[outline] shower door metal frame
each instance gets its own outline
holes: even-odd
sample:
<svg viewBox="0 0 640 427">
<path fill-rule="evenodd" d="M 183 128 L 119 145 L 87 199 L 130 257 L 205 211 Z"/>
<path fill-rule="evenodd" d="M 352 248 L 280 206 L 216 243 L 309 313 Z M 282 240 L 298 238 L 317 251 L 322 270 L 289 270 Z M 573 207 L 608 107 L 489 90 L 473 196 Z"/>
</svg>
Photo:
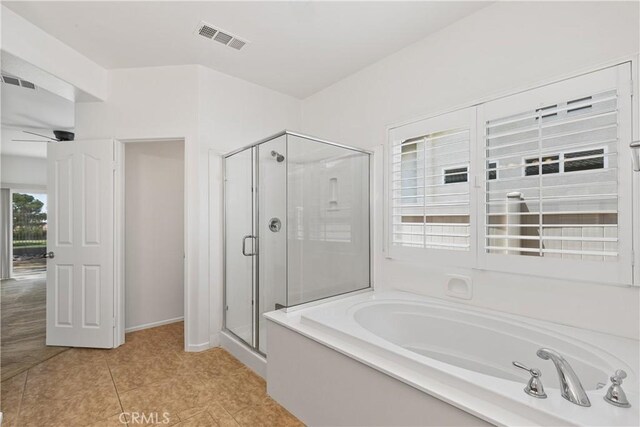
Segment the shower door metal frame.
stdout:
<svg viewBox="0 0 640 427">
<path fill-rule="evenodd" d="M 256 328 L 258 325 L 256 297 L 258 289 L 259 276 L 258 272 L 259 264 L 259 241 L 257 233 L 257 228 L 259 215 L 257 183 L 258 183 L 256 154 L 257 148 L 253 146 L 247 146 L 240 150 L 224 155 L 222 165 L 223 186 L 222 190 L 223 200 L 222 216 L 223 222 L 223 237 L 222 241 L 223 249 L 223 321 L 222 325 L 224 331 L 228 332 L 240 342 L 257 352 L 258 346 Z M 227 285 L 226 281 L 227 275 L 227 257 L 226 244 L 227 240 L 226 187 L 227 180 L 226 176 L 227 168 L 226 162 L 227 158 L 245 151 L 250 149 L 251 159 L 251 198 L 252 202 L 251 235 L 253 239 L 252 250 L 252 281 L 251 311 L 252 315 L 251 323 L 252 327 L 251 334 L 251 342 L 247 342 L 227 327 Z"/>
<path fill-rule="evenodd" d="M 323 299 L 330 298 L 354 292 L 361 292 L 374 287 L 372 227 L 374 207 L 373 188 L 373 152 L 371 151 L 341 144 L 289 130 L 285 130 L 227 153 L 223 155 L 222 170 L 223 181 L 222 196 L 222 208 L 223 234 L 222 238 L 223 252 L 222 274 L 223 280 L 223 316 L 222 329 L 230 334 L 253 351 L 266 358 L 266 354 L 259 350 L 259 314 L 260 305 L 257 300 L 260 288 L 259 271 L 260 254 L 259 223 L 260 216 L 259 205 L 259 163 L 258 155 L 259 146 L 282 136 L 295 136 L 319 143 L 330 145 L 367 155 L 368 160 L 369 220 L 368 228 L 369 272 L 369 287 L 351 291 L 309 302 L 314 303 Z M 226 198 L 226 162 L 228 158 L 246 150 L 251 150 L 252 198 L 253 207 L 252 232 L 254 239 L 252 294 L 252 342 L 248 343 L 226 327 L 226 309 L 227 305 L 226 263 L 227 259 L 226 247 L 227 237 Z M 286 140 L 287 154 L 287 182 L 288 180 L 288 140 Z M 286 203 L 288 209 L 288 197 Z"/>
</svg>

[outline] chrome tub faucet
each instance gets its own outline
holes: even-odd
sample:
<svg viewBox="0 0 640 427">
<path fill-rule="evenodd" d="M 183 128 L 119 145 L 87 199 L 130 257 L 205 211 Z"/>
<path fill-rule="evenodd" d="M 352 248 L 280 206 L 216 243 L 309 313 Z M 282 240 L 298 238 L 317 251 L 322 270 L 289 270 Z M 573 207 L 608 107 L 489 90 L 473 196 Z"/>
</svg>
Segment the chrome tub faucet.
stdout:
<svg viewBox="0 0 640 427">
<path fill-rule="evenodd" d="M 557 370 L 559 376 L 561 393 L 562 397 L 577 405 L 587 407 L 591 406 L 590 401 L 577 375 L 566 359 L 560 355 L 557 351 L 547 348 L 540 348 L 537 352 L 537 356 L 545 360 L 551 360 L 554 364 Z"/>
</svg>

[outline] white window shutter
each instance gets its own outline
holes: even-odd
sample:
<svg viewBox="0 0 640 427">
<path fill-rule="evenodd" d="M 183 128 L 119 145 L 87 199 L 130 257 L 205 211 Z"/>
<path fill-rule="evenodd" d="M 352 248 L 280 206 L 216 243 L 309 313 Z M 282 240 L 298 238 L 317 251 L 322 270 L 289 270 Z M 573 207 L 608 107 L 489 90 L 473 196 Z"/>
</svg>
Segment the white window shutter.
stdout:
<svg viewBox="0 0 640 427">
<path fill-rule="evenodd" d="M 396 128 L 390 132 L 389 179 L 389 251 L 392 258 L 417 258 L 426 256 L 450 264 L 472 265 L 475 257 L 475 224 L 472 213 L 475 201 L 473 194 L 471 160 L 475 154 L 475 108 L 468 108 Z"/>
<path fill-rule="evenodd" d="M 486 172 L 479 212 L 482 216 L 480 260 L 483 268 L 580 280 L 592 280 L 630 284 L 632 271 L 631 260 L 631 170 L 627 155 L 631 132 L 630 94 L 627 82 L 631 78 L 628 63 L 617 67 L 606 69 L 487 103 L 481 107 L 478 124 L 484 137 L 482 162 Z"/>
</svg>

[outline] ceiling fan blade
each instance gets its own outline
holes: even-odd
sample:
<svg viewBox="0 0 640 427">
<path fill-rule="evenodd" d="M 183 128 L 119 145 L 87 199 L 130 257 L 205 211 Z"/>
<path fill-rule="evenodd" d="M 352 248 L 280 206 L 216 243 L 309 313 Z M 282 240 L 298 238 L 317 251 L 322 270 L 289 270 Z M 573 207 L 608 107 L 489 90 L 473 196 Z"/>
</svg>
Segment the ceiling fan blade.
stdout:
<svg viewBox="0 0 640 427">
<path fill-rule="evenodd" d="M 23 132 L 29 134 L 42 137 L 54 141 L 59 142 L 59 140 L 55 138 L 44 135 L 29 131 L 24 131 L 23 129 Z"/>
<path fill-rule="evenodd" d="M 27 140 L 15 139 L 10 140 L 13 142 L 33 142 L 44 143 L 48 143 L 52 141 L 44 140 Z"/>
</svg>

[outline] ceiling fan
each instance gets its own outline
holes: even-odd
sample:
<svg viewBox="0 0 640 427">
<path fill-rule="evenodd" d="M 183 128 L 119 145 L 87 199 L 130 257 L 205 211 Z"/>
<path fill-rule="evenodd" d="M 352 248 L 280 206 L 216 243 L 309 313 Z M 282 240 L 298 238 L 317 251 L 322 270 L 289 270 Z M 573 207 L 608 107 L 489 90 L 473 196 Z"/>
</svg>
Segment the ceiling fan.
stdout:
<svg viewBox="0 0 640 427">
<path fill-rule="evenodd" d="M 12 139 L 12 141 L 19 142 L 54 142 L 73 141 L 75 137 L 75 133 L 71 132 L 59 130 L 53 130 L 54 138 L 44 135 L 36 133 L 29 131 L 22 131 L 25 133 L 45 138 L 44 140 L 40 140 Z"/>
</svg>

